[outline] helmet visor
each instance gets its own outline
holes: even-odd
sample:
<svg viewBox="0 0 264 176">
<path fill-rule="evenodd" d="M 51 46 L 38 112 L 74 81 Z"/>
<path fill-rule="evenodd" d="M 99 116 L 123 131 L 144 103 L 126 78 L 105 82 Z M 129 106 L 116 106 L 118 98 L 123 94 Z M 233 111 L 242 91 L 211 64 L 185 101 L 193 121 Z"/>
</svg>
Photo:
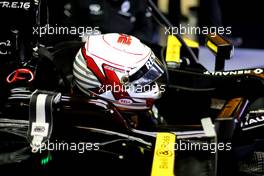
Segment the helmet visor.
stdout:
<svg viewBox="0 0 264 176">
<path fill-rule="evenodd" d="M 150 84 L 155 81 L 159 78 L 161 77 L 164 72 L 164 67 L 162 63 L 154 56 L 154 59 L 152 56 L 141 69 L 134 74 L 129 77 L 130 83 L 134 84 L 135 85 L 140 85 L 142 86 Z"/>
</svg>

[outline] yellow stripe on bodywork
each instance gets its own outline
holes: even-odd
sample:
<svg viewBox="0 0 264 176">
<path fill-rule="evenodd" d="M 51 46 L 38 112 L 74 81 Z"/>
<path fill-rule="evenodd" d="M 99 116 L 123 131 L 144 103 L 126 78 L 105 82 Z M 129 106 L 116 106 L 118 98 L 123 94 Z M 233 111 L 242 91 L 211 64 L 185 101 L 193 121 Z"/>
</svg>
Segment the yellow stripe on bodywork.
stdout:
<svg viewBox="0 0 264 176">
<path fill-rule="evenodd" d="M 173 62 L 180 63 L 181 49 L 182 44 L 180 42 L 176 37 L 172 35 L 168 35 L 167 45 L 166 56 L 166 62 Z M 195 48 L 199 48 L 199 43 L 193 40 L 189 39 L 185 37 L 183 39 L 187 45 L 188 47 Z"/>
<path fill-rule="evenodd" d="M 180 63 L 180 56 L 181 44 L 179 40 L 174 36 L 172 35 L 168 35 L 167 43 L 166 58 L 166 62 L 173 62 Z"/>
<path fill-rule="evenodd" d="M 233 117 L 235 112 L 239 109 L 243 102 L 243 98 L 234 98 L 230 100 L 226 103 L 218 116 L 218 118 L 226 118 Z"/>
<path fill-rule="evenodd" d="M 174 167 L 175 153 L 174 148 L 176 140 L 176 135 L 170 133 L 166 133 L 162 132 L 157 134 L 155 147 L 153 160 L 152 167 L 151 176 L 174 176 Z"/>
<path fill-rule="evenodd" d="M 199 48 L 199 43 L 195 41 L 185 37 L 183 39 L 187 45 L 188 46 L 192 48 Z"/>
<path fill-rule="evenodd" d="M 218 52 L 218 49 L 216 45 L 214 44 L 209 40 L 208 39 L 207 43 L 206 43 L 209 48 L 216 53 Z"/>
</svg>

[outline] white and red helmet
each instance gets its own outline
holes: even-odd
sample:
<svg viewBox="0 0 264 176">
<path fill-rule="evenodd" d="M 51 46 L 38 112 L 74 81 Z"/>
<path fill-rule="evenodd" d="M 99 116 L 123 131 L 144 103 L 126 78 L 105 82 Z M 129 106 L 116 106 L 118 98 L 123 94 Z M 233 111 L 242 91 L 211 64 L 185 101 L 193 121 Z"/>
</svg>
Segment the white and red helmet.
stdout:
<svg viewBox="0 0 264 176">
<path fill-rule="evenodd" d="M 123 34 L 111 33 L 109 34 L 89 36 L 84 46 L 79 51 L 76 56 L 73 66 L 74 83 L 82 92 L 90 96 L 98 96 L 111 101 L 114 105 L 120 109 L 133 110 L 139 110 L 148 109 L 152 107 L 154 100 L 160 98 L 161 94 L 164 90 L 164 88 L 157 84 L 156 80 L 161 77 L 164 72 L 164 68 L 161 62 L 156 57 L 150 48 L 144 44 L 140 42 L 140 40 L 132 36 Z"/>
</svg>

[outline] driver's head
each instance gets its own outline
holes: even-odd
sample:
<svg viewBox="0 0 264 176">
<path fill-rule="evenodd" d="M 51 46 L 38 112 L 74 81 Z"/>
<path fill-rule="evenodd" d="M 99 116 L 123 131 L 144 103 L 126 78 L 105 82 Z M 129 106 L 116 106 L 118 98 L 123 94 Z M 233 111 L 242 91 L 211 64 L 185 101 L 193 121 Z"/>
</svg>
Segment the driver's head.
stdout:
<svg viewBox="0 0 264 176">
<path fill-rule="evenodd" d="M 133 110 L 141 110 L 151 108 L 155 100 L 161 97 L 161 94 L 164 90 L 163 85 L 158 85 L 157 80 L 164 74 L 164 67 L 149 47 L 142 43 L 135 37 L 123 34 L 111 33 L 110 34 L 89 36 L 86 43 L 79 51 L 76 56 L 73 66 L 74 83 L 80 91 L 90 96 L 98 96 L 108 100 L 120 109 Z"/>
</svg>

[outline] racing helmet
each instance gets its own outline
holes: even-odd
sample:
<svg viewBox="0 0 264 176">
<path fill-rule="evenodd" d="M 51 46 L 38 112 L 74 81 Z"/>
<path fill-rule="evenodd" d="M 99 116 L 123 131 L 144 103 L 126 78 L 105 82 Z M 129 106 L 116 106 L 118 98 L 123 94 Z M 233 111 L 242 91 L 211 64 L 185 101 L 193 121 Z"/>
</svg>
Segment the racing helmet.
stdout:
<svg viewBox="0 0 264 176">
<path fill-rule="evenodd" d="M 98 96 L 111 102 L 120 110 L 142 110 L 151 108 L 155 100 L 161 97 L 162 93 L 165 91 L 165 85 L 159 84 L 157 80 L 162 77 L 165 70 L 164 66 L 161 62 L 155 55 L 149 47 L 144 44 L 137 38 L 129 35 L 114 33 L 108 33 L 110 34 L 92 35 L 88 37 L 84 46 L 78 51 L 73 64 L 73 85 L 78 87 L 81 92 L 90 96 Z"/>
</svg>

